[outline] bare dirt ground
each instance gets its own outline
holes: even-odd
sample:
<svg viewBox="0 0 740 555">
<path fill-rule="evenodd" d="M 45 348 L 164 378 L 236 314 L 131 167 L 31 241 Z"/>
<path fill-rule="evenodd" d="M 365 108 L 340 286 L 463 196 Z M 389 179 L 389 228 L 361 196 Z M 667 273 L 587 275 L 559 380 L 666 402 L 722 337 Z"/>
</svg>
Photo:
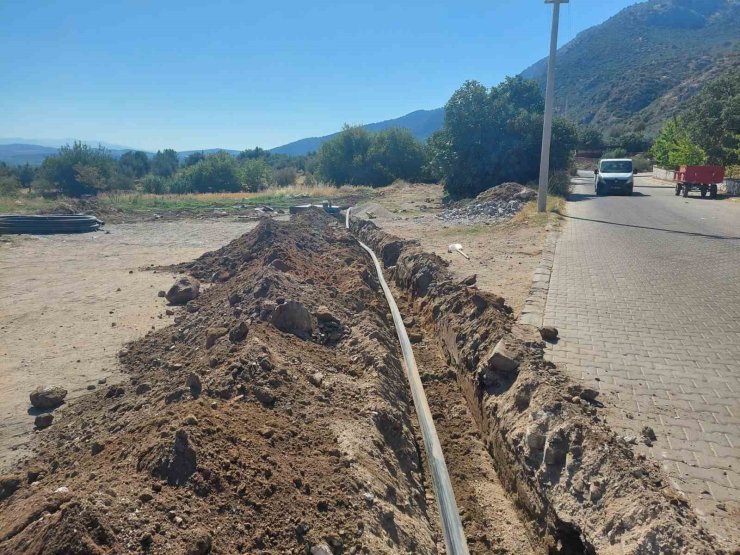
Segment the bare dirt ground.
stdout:
<svg viewBox="0 0 740 555">
<path fill-rule="evenodd" d="M 157 297 L 157 292 L 172 285 L 172 275 L 139 270 L 152 265 L 168 264 L 188 260 L 217 247 L 252 228 L 256 222 L 220 221 L 188 221 L 109 225 L 106 232 L 76 235 L 4 237 L 0 243 L 0 468 L 7 468 L 25 452 L 25 446 L 32 434 L 34 416 L 28 414 L 30 390 L 40 384 L 59 385 L 69 390 L 68 401 L 85 393 L 88 386 L 98 386 L 98 380 L 118 381 L 122 378 L 116 366 L 115 354 L 123 343 L 139 337 L 153 327 L 159 328 L 171 323 L 172 318 L 165 314 L 165 300 Z"/>
<path fill-rule="evenodd" d="M 443 190 L 441 185 L 428 185 L 399 183 L 379 191 L 377 198 L 360 204 L 356 213 L 358 217 L 367 218 L 386 231 L 407 240 L 417 240 L 424 250 L 435 253 L 450 264 L 449 268 L 458 280 L 477 273 L 477 284 L 482 289 L 504 297 L 517 315 L 520 311 L 530 289 L 532 275 L 540 259 L 545 233 L 546 219 L 537 216 L 530 205 L 509 221 L 488 225 L 484 223 L 449 223 L 439 218 L 444 208 L 442 204 Z M 457 252 L 448 253 L 448 245 L 459 242 L 470 259 L 466 259 Z"/>
</svg>

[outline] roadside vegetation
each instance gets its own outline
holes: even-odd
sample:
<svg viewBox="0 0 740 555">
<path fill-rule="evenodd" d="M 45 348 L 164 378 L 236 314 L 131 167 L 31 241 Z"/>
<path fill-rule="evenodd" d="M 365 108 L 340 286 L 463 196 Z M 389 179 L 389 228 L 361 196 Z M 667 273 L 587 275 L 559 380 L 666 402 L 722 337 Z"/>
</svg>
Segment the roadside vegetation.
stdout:
<svg viewBox="0 0 740 555">
<path fill-rule="evenodd" d="M 537 180 L 544 101 L 537 83 L 520 77 L 510 77 L 491 89 L 470 80 L 455 92 L 445 106 L 444 125 L 423 144 L 406 129 L 393 128 L 374 133 L 361 126 L 347 126 L 317 151 L 301 157 L 274 153 L 258 147 L 237 154 L 193 152 L 181 160 L 174 149 L 163 149 L 152 155 L 132 150 L 115 159 L 108 150 L 77 143 L 60 148 L 56 155 L 47 157 L 40 167 L 0 165 L 0 209 L 4 212 L 33 212 L 53 209 L 62 198 L 96 197 L 97 204 L 120 210 L 196 210 L 251 203 L 283 205 L 293 198 L 337 198 L 333 191 L 344 185 L 369 187 L 359 194 L 370 194 L 370 188 L 386 186 L 396 181 L 442 183 L 449 198 L 472 197 L 493 186 L 512 181 L 533 186 Z M 578 151 L 580 169 L 588 159 L 632 157 L 637 171 L 649 171 L 654 163 L 670 169 L 683 164 L 720 164 L 727 167 L 728 175 L 740 174 L 740 74 L 731 72 L 710 83 L 688 103 L 685 111 L 668 121 L 653 142 L 639 124 L 633 128 L 611 127 L 605 136 L 597 125 L 575 125 L 562 117 L 554 119 L 551 158 L 550 194 L 566 196 L 570 188 L 570 176 L 576 173 L 575 155 Z"/>
</svg>

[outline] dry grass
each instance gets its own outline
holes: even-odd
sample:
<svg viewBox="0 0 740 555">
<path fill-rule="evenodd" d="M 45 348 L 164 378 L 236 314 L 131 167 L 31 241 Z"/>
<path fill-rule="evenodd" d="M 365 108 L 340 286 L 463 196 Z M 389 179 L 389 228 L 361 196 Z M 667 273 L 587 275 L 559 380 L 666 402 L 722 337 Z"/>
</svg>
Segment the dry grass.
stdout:
<svg viewBox="0 0 740 555">
<path fill-rule="evenodd" d="M 270 188 L 259 192 L 213 193 L 176 195 L 172 194 L 161 195 L 136 192 L 122 192 L 104 193 L 95 198 L 94 202 L 102 212 L 113 211 L 127 213 L 158 212 L 205 212 L 215 209 L 226 209 L 245 206 L 269 205 L 278 208 L 285 208 L 297 202 L 317 202 L 323 200 L 332 200 L 338 203 L 343 201 L 353 202 L 371 196 L 373 189 L 366 187 L 353 187 L 349 186 L 337 187 L 323 185 L 314 187 L 298 186 L 279 188 Z M 0 213 L 22 213 L 29 214 L 52 210 L 62 205 L 75 206 L 75 199 L 60 198 L 55 200 L 50 200 L 34 195 L 22 194 L 15 197 L 0 197 Z"/>
</svg>

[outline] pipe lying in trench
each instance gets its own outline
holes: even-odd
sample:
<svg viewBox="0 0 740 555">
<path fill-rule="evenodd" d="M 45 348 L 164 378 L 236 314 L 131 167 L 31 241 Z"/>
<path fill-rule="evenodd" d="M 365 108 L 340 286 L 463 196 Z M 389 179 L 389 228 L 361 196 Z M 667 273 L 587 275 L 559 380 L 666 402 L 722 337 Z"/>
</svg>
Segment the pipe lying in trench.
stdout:
<svg viewBox="0 0 740 555">
<path fill-rule="evenodd" d="M 434 493 L 439 507 L 444 539 L 448 555 L 468 555 L 469 551 L 449 475 L 442 450 L 420 377 L 406 329 L 394 298 L 384 278 L 381 266 L 374 252 L 358 238 L 358 243 L 371 257 L 376 269 L 377 275 L 392 314 L 394 324 L 401 347 L 407 375 L 430 468 Z M 351 207 L 347 208 L 345 225 L 348 230 Z"/>
</svg>

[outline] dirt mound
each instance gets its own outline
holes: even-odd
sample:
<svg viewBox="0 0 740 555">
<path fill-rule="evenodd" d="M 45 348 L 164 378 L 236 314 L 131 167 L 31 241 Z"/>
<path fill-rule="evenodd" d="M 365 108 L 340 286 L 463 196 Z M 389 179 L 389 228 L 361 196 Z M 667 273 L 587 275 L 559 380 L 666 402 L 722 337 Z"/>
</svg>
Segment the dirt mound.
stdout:
<svg viewBox="0 0 740 555">
<path fill-rule="evenodd" d="M 601 416 L 598 394 L 571 382 L 557 367 L 543 360 L 544 344 L 510 318 L 502 299 L 455 282 L 440 257 L 423 252 L 416 246 L 380 231 L 372 222 L 354 221 L 352 227 L 361 239 L 378 252 L 393 252 L 386 265 L 395 267 L 389 272 L 393 281 L 409 298 L 430 334 L 436 336 L 457 376 L 495 464 L 498 475 L 549 543 L 549 553 L 716 553 L 716 541 L 702 526 L 684 498 L 670 486 L 659 466 L 635 454 L 627 443 L 608 428 Z M 500 343 L 512 354 L 519 367 L 505 368 L 495 362 Z"/>
<path fill-rule="evenodd" d="M 119 352 L 121 364 L 130 375 L 130 383 L 109 386 L 77 401 L 59 412 L 52 426 L 38 435 L 37 455 L 22 465 L 12 482 L 22 482 L 0 505 L 0 551 L 6 553 L 305 553 L 309 551 L 341 553 L 436 553 L 439 536 L 412 424 L 410 401 L 387 308 L 361 249 L 339 222 L 319 212 L 310 212 L 285 223 L 267 221 L 225 247 L 181 267 L 215 283 L 178 311 L 174 325 L 148 334 Z M 301 333 L 277 329 L 286 318 Z"/>
<path fill-rule="evenodd" d="M 489 202 L 493 201 L 506 202 L 513 200 L 527 201 L 536 197 L 536 192 L 533 190 L 518 183 L 512 182 L 506 182 L 494 187 L 492 187 L 482 192 L 476 197 L 476 201 L 481 202 Z"/>
</svg>

